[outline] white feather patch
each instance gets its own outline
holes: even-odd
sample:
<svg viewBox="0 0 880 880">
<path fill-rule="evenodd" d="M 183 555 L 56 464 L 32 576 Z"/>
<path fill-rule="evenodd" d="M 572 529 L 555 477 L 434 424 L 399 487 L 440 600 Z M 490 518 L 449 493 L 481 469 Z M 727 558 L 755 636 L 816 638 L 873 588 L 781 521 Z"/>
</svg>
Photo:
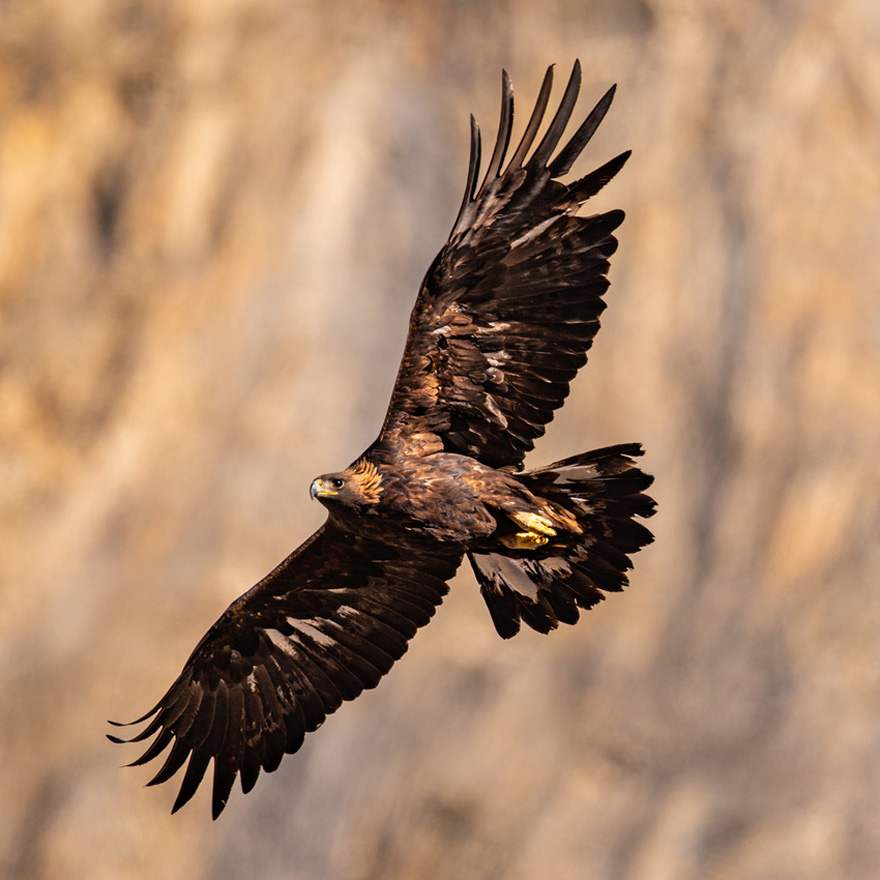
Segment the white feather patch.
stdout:
<svg viewBox="0 0 880 880">
<path fill-rule="evenodd" d="M 265 632 L 267 636 L 273 644 L 288 656 L 296 658 L 298 654 L 295 642 L 288 636 L 273 628 L 267 628 Z"/>
<path fill-rule="evenodd" d="M 287 618 L 291 626 L 299 633 L 310 638 L 314 642 L 322 646 L 331 646 L 337 644 L 335 639 L 321 631 L 320 629 L 304 620 L 293 618 Z"/>
</svg>

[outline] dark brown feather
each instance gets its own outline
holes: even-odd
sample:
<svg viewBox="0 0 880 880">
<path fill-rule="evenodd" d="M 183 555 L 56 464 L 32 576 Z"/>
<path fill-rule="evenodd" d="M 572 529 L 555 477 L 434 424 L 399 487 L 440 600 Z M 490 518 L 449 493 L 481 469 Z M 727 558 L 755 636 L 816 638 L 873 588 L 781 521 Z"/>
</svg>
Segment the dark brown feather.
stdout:
<svg viewBox="0 0 880 880">
<path fill-rule="evenodd" d="M 467 554 L 496 628 L 501 638 L 510 638 L 519 631 L 521 621 L 543 634 L 557 627 L 559 622 L 573 625 L 579 618 L 579 609 L 588 609 L 604 598 L 604 592 L 620 592 L 628 583 L 626 572 L 633 567 L 629 556 L 654 540 L 650 531 L 632 517 L 651 517 L 656 503 L 644 493 L 654 479 L 637 468 L 633 459 L 643 454 L 639 444 L 623 444 L 587 452 L 521 475 L 520 479 L 531 491 L 569 511 L 575 517 L 581 533 L 553 540 L 530 557 L 472 553 Z"/>
<path fill-rule="evenodd" d="M 598 328 L 607 282 L 608 259 L 617 246 L 612 233 L 623 220 L 622 210 L 589 217 L 575 216 L 582 203 L 616 173 L 629 155 L 624 153 L 571 185 L 560 181 L 586 145 L 611 103 L 611 89 L 552 160 L 576 104 L 581 68 L 576 64 L 558 109 L 534 152 L 527 158 L 544 117 L 552 85 L 552 67 L 548 70 L 525 132 L 507 166 L 501 170 L 513 122 L 513 98 L 509 78 L 503 75 L 500 129 L 484 180 L 479 187 L 479 129 L 472 125 L 471 152 L 465 196 L 449 239 L 425 277 L 411 317 L 409 337 L 379 442 L 413 456 L 442 449 L 467 455 L 493 467 L 518 466 L 567 396 L 570 381 L 582 366 Z"/>
<path fill-rule="evenodd" d="M 283 754 L 297 751 L 305 733 L 318 727 L 341 703 L 374 686 L 407 649 L 407 641 L 429 618 L 447 590 L 446 583 L 460 563 L 460 553 L 402 543 L 394 548 L 354 535 L 341 533 L 328 523 L 249 592 L 232 604 L 201 641 L 168 693 L 140 723 L 152 719 L 146 731 L 157 736 L 135 765 L 152 760 L 173 743 L 165 762 L 149 784 L 165 782 L 190 759 L 174 809 L 182 807 L 196 791 L 210 762 L 214 762 L 212 812 L 216 818 L 225 805 L 236 777 L 240 774 L 243 791 L 253 787 L 261 769 L 276 770 Z"/>
</svg>

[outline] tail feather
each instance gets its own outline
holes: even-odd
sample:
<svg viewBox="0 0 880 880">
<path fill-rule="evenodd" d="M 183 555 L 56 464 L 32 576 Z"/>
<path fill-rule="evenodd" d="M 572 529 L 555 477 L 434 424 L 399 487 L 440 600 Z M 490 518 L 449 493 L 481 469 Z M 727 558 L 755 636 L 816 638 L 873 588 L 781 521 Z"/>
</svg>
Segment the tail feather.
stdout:
<svg viewBox="0 0 880 880">
<path fill-rule="evenodd" d="M 522 622 L 544 634 L 558 627 L 558 623 L 576 624 L 582 609 L 587 610 L 604 598 L 604 593 L 621 591 L 628 583 L 626 572 L 633 567 L 629 556 L 654 540 L 651 532 L 633 517 L 647 518 L 654 514 L 655 501 L 644 493 L 654 478 L 638 469 L 632 457 L 644 454 L 640 444 L 630 443 L 594 450 L 517 476 L 533 494 L 562 508 L 575 516 L 582 533 L 562 535 L 536 550 L 468 553 L 469 558 L 498 634 L 507 639 L 518 633 Z"/>
</svg>

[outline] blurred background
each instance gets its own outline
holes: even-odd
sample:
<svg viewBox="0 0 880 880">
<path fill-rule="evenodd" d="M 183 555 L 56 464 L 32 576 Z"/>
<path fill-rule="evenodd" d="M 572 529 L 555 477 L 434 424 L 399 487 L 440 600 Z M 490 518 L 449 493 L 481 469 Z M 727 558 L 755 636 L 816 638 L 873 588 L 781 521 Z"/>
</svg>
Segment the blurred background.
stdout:
<svg viewBox="0 0 880 880">
<path fill-rule="evenodd" d="M 880 6 L 872 0 L 544 0 L 427 3 L 374 0 L 176 0 L 7 0 L 0 5 L 0 836 L 0 875 L 17 880 L 114 880 L 247 877 L 357 880 L 583 878 L 638 880 L 873 878 L 880 876 L 880 466 Z M 212 620 L 318 526 L 324 513 L 306 493 L 312 476 L 347 465 L 376 434 L 387 404 L 419 280 L 450 229 L 465 181 L 470 111 L 494 140 L 503 66 L 515 81 L 520 130 L 548 63 L 557 62 L 557 98 L 576 56 L 585 67 L 580 119 L 613 81 L 620 85 L 612 111 L 575 171 L 583 173 L 628 147 L 634 158 L 593 204 L 626 209 L 601 334 L 566 406 L 528 461 L 533 466 L 600 445 L 639 439 L 656 482 L 655 544 L 637 556 L 631 587 L 560 632 L 498 640 L 469 571 L 458 577 L 445 604 L 380 687 L 346 706 L 246 798 L 236 789 L 220 821 L 211 823 L 207 786 L 181 814 L 169 816 L 177 784 L 144 790 L 151 768 L 118 769 L 141 752 L 107 743 L 105 719 L 130 720 L 156 702 Z"/>
</svg>

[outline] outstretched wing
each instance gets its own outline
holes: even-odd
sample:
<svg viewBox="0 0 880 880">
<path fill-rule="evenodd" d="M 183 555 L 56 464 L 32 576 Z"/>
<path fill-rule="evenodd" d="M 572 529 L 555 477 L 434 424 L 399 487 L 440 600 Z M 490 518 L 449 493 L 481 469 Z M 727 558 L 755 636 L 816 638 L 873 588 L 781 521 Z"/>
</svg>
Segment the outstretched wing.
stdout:
<svg viewBox="0 0 880 880">
<path fill-rule="evenodd" d="M 577 99 L 581 76 L 577 62 L 558 109 L 537 147 L 527 158 L 543 118 L 551 91 L 553 67 L 548 70 L 523 138 L 502 171 L 513 122 L 513 91 L 505 71 L 498 137 L 485 176 L 479 187 L 480 135 L 473 117 L 470 162 L 465 196 L 449 240 L 428 271 L 413 310 L 405 352 L 380 440 L 394 441 L 414 456 L 442 449 L 469 455 L 493 467 L 518 466 L 568 394 L 570 382 L 585 361 L 605 305 L 601 298 L 607 288 L 608 259 L 618 246 L 612 234 L 625 217 L 619 210 L 587 217 L 575 216 L 579 208 L 617 173 L 630 154 L 626 152 L 571 184 L 560 183 L 590 139 L 611 104 L 614 88 L 608 91 L 561 150 L 556 151 Z"/>
<path fill-rule="evenodd" d="M 148 785 L 165 782 L 189 760 L 173 810 L 181 808 L 195 793 L 212 759 L 214 763 L 212 811 L 215 819 L 223 809 L 239 772 L 245 793 L 253 787 L 262 768 L 269 772 L 277 768 L 283 755 L 298 750 L 306 733 L 315 730 L 345 700 L 355 699 L 365 688 L 372 688 L 406 650 L 408 640 L 431 618 L 461 557 L 422 547 L 394 547 L 343 532 L 328 523 L 257 585 L 233 603 L 201 640 L 176 681 L 153 709 L 133 724 L 151 721 L 141 733 L 129 740 L 109 737 L 118 743 L 155 739 L 133 766 L 151 761 L 172 745 L 163 765 Z"/>
</svg>

